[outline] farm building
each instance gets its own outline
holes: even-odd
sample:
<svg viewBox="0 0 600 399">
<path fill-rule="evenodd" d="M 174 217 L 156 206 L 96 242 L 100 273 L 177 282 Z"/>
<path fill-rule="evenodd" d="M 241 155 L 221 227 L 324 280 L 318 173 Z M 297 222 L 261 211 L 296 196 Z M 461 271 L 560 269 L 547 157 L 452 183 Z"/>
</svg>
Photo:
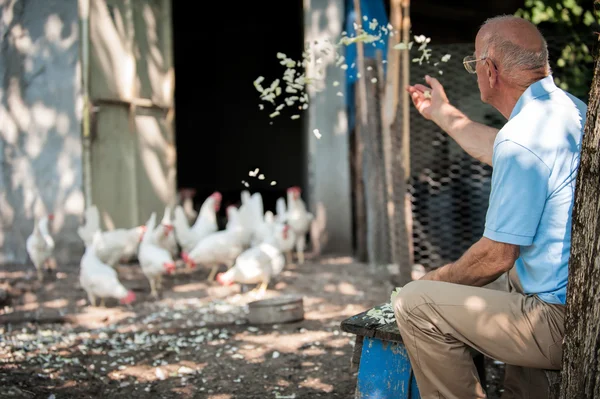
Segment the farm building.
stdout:
<svg viewBox="0 0 600 399">
<path fill-rule="evenodd" d="M 272 120 L 258 107 L 258 95 L 251 83 L 260 74 L 271 80 L 282 75 L 275 53 L 280 52 L 300 59 L 305 42 L 340 36 L 352 14 L 352 1 L 332 0 L 244 3 L 234 5 L 216 4 L 212 14 L 194 3 L 165 0 L 65 0 L 40 3 L 14 0 L 2 2 L 0 74 L 2 78 L 0 138 L 0 263 L 28 263 L 25 243 L 37 215 L 54 213 L 52 228 L 59 262 L 77 262 L 84 248 L 75 230 L 82 221 L 85 204 L 94 203 L 101 209 L 104 228 L 129 227 L 144 223 L 150 213 L 176 203 L 178 189 L 195 189 L 197 206 L 215 189 L 223 193 L 225 203 L 236 203 L 244 180 L 250 181 L 250 191 L 260 190 L 269 208 L 288 186 L 302 186 L 310 209 L 325 208 L 327 224 L 325 252 L 348 254 L 353 253 L 353 185 L 350 162 L 353 105 L 344 98 L 352 98 L 345 88 L 328 87 L 311 95 L 312 105 L 295 121 L 286 116 Z M 521 1 L 482 3 L 471 0 L 450 6 L 442 0 L 428 0 L 411 5 L 412 31 L 430 36 L 434 44 L 466 43 L 458 49 L 451 68 L 461 68 L 458 52 L 470 48 L 476 30 L 484 18 L 518 9 Z M 417 182 L 430 153 L 423 149 L 430 144 L 417 141 L 411 144 L 413 166 L 410 171 Z M 457 104 L 478 102 L 474 86 L 465 85 Z M 344 80 L 344 71 L 328 66 L 327 79 Z M 249 180 L 248 171 L 259 168 L 266 177 L 265 181 Z M 387 2 L 362 1 L 365 10 L 377 3 L 389 9 Z M 424 232 L 427 243 L 445 238 Z M 488 118 L 485 109 L 473 104 L 474 112 Z M 286 18 L 274 18 L 273 9 L 280 11 Z M 428 189 L 413 186 L 424 197 Z M 432 132 L 430 125 L 413 128 Z M 312 133 L 316 128 L 323 134 L 319 139 Z M 412 76 L 420 73 L 411 66 Z"/>
</svg>

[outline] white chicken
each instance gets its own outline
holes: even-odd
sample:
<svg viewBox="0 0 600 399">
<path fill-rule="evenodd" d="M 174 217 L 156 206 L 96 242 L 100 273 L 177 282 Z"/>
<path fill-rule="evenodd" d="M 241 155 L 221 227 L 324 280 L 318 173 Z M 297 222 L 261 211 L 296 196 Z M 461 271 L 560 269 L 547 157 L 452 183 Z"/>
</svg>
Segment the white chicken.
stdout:
<svg viewBox="0 0 600 399">
<path fill-rule="evenodd" d="M 100 222 L 100 217 L 98 209 L 95 205 L 92 205 L 85 210 L 85 225 L 81 226 L 77 229 L 78 234 L 87 246 L 92 244 L 94 234 L 101 229 Z"/>
<path fill-rule="evenodd" d="M 243 252 L 244 248 L 243 242 L 244 238 L 244 232 L 237 229 L 228 229 L 211 234 L 203 239 L 188 253 L 182 251 L 182 258 L 190 268 L 194 268 L 197 264 L 201 264 L 212 269 L 207 279 L 209 281 L 213 280 L 221 264 L 225 264 L 228 269 L 232 267 L 237 257 Z"/>
<path fill-rule="evenodd" d="M 174 272 L 176 267 L 173 259 L 169 251 L 159 246 L 152 234 L 145 234 L 139 247 L 138 258 L 142 271 L 147 278 L 151 288 L 151 294 L 154 298 L 158 298 L 158 290 L 162 290 L 162 279 L 164 274 L 170 274 Z M 153 231 L 156 224 L 156 213 L 152 213 L 146 225 L 149 231 Z"/>
<path fill-rule="evenodd" d="M 100 306 L 105 307 L 105 298 L 115 298 L 122 304 L 129 304 L 134 301 L 136 297 L 133 291 L 126 289 L 119 280 L 116 272 L 111 266 L 104 263 L 96 256 L 96 246 L 102 244 L 101 232 L 99 230 L 94 234 L 92 243 L 87 246 L 84 254 L 81 260 L 80 277 L 80 283 L 82 287 L 87 293 L 91 306 L 96 306 L 96 298 L 100 298 Z"/>
<path fill-rule="evenodd" d="M 101 239 L 95 249 L 96 254 L 101 261 L 115 268 L 121 259 L 127 260 L 136 255 L 139 245 L 146 230 L 146 226 L 143 225 L 128 229 L 121 228 L 109 231 L 101 232 Z M 100 230 L 100 221 L 98 209 L 94 204 L 86 210 L 86 224 L 78 229 L 78 233 L 87 248 L 91 244 L 95 233 Z"/>
<path fill-rule="evenodd" d="M 186 188 L 188 189 L 181 189 L 179 192 L 179 203 L 182 207 L 184 211 L 189 224 L 196 219 L 198 215 L 198 211 L 195 211 L 194 206 L 193 199 L 196 193 L 195 189 Z"/>
<path fill-rule="evenodd" d="M 281 197 L 277 199 L 276 204 L 276 211 L 275 220 L 280 223 L 285 223 L 287 220 L 287 208 L 285 200 L 283 197 Z"/>
<path fill-rule="evenodd" d="M 272 235 L 276 223 L 274 214 L 270 211 L 266 211 L 261 221 L 256 226 L 254 230 L 254 234 L 252 240 L 252 246 L 256 246 L 263 242 L 270 236 Z"/>
<path fill-rule="evenodd" d="M 187 252 L 191 251 L 198 242 L 208 234 L 200 234 L 193 231 L 190 227 L 187 221 L 185 213 L 181 206 L 176 206 L 174 210 L 174 216 L 173 221 L 176 240 L 181 247 L 183 252 Z"/>
<path fill-rule="evenodd" d="M 261 284 L 251 292 L 261 297 L 265 292 L 271 279 L 281 273 L 285 265 L 285 260 L 281 250 L 282 243 L 286 241 L 291 230 L 288 225 L 277 223 L 274 227 L 273 234 L 260 244 L 245 251 L 237 258 L 233 267 L 226 272 L 217 274 L 217 281 L 223 285 L 230 285 L 234 283 L 245 284 Z"/>
<path fill-rule="evenodd" d="M 34 228 L 32 234 L 26 239 L 26 248 L 30 258 L 36 269 L 37 273 L 37 277 L 40 282 L 43 280 L 43 269 L 50 270 L 57 268 L 53 255 L 55 244 L 53 239 L 49 232 L 48 222 L 53 219 L 53 215 L 49 214 L 34 222 Z"/>
<path fill-rule="evenodd" d="M 227 222 L 225 230 L 230 231 L 235 231 L 239 234 L 240 240 L 243 246 L 246 247 L 250 246 L 253 233 L 253 219 L 247 207 L 241 206 L 239 209 L 233 205 L 231 205 L 226 209 L 227 217 Z"/>
<path fill-rule="evenodd" d="M 205 200 L 200 210 L 199 215 L 195 222 L 191 227 L 192 231 L 201 236 L 206 236 L 214 232 L 218 231 L 218 226 L 216 216 L 216 212 L 218 212 L 221 206 L 222 196 L 219 192 L 215 192 Z"/>
<path fill-rule="evenodd" d="M 218 228 L 216 217 L 216 212 L 220 209 L 221 197 L 221 193 L 215 192 L 205 200 L 200 210 L 200 213 L 193 226 L 189 226 L 185 212 L 182 206 L 175 207 L 173 221 L 176 240 L 181 247 L 183 252 L 189 253 L 201 240 L 210 234 L 216 232 Z"/>
<path fill-rule="evenodd" d="M 173 257 L 177 256 L 178 252 L 178 246 L 177 241 L 175 237 L 174 228 L 171 216 L 171 211 L 169 207 L 166 207 L 164 215 L 160 225 L 157 226 L 153 231 L 154 239 L 157 244 L 161 247 L 167 250 Z"/>
<path fill-rule="evenodd" d="M 141 241 L 145 235 L 146 230 L 146 226 L 140 226 L 129 229 L 118 229 L 110 231 L 101 232 L 101 242 L 96 249 L 96 253 L 101 261 L 115 268 L 121 259 L 131 259 L 136 253 Z"/>
<path fill-rule="evenodd" d="M 300 265 L 304 263 L 304 251 L 306 244 L 306 236 L 310 228 L 311 223 L 313 219 L 313 215 L 306 210 L 306 206 L 301 197 L 301 188 L 296 186 L 288 188 L 287 193 L 287 205 L 288 207 L 286 217 L 287 222 L 296 235 L 296 243 L 295 247 Z"/>
</svg>

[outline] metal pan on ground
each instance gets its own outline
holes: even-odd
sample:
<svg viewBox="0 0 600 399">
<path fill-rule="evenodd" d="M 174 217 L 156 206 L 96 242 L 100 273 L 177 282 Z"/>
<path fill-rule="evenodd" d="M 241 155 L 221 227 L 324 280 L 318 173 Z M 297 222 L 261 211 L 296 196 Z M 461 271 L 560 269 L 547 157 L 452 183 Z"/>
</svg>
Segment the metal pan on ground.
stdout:
<svg viewBox="0 0 600 399">
<path fill-rule="evenodd" d="M 303 298 L 301 296 L 289 295 L 255 301 L 248 304 L 248 320 L 250 324 L 278 324 L 304 320 Z"/>
</svg>

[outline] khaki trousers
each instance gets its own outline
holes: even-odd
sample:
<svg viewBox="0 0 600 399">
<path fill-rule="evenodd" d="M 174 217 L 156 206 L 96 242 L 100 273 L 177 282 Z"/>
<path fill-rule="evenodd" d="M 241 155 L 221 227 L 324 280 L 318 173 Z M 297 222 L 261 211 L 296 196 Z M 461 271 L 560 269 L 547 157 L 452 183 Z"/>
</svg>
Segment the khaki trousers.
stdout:
<svg viewBox="0 0 600 399">
<path fill-rule="evenodd" d="M 490 358 L 506 363 L 504 392 L 502 398 L 548 398 L 548 381 L 542 369 L 561 369 L 565 306 L 545 303 L 534 295 L 524 295 L 514 269 L 509 274 L 510 292 L 434 281 L 418 280 L 404 286 L 395 300 L 394 307 L 397 322 L 412 365 L 422 399 L 466 399 L 487 397 L 481 384 L 468 347 L 472 347 Z"/>
</svg>

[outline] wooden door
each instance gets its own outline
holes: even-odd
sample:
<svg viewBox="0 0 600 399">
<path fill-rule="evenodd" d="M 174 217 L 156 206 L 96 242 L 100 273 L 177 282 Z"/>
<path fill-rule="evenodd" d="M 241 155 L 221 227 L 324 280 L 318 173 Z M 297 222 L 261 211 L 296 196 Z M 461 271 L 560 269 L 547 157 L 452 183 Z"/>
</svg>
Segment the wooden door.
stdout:
<svg viewBox="0 0 600 399">
<path fill-rule="evenodd" d="M 100 210 L 105 228 L 130 227 L 145 223 L 151 212 L 157 212 L 160 219 L 165 205 L 174 203 L 176 188 L 176 163 L 173 115 L 173 96 L 174 80 L 171 35 L 171 19 L 170 0 L 91 0 L 90 15 L 90 60 L 89 93 L 93 114 L 91 126 L 91 191 L 92 201 Z"/>
</svg>

